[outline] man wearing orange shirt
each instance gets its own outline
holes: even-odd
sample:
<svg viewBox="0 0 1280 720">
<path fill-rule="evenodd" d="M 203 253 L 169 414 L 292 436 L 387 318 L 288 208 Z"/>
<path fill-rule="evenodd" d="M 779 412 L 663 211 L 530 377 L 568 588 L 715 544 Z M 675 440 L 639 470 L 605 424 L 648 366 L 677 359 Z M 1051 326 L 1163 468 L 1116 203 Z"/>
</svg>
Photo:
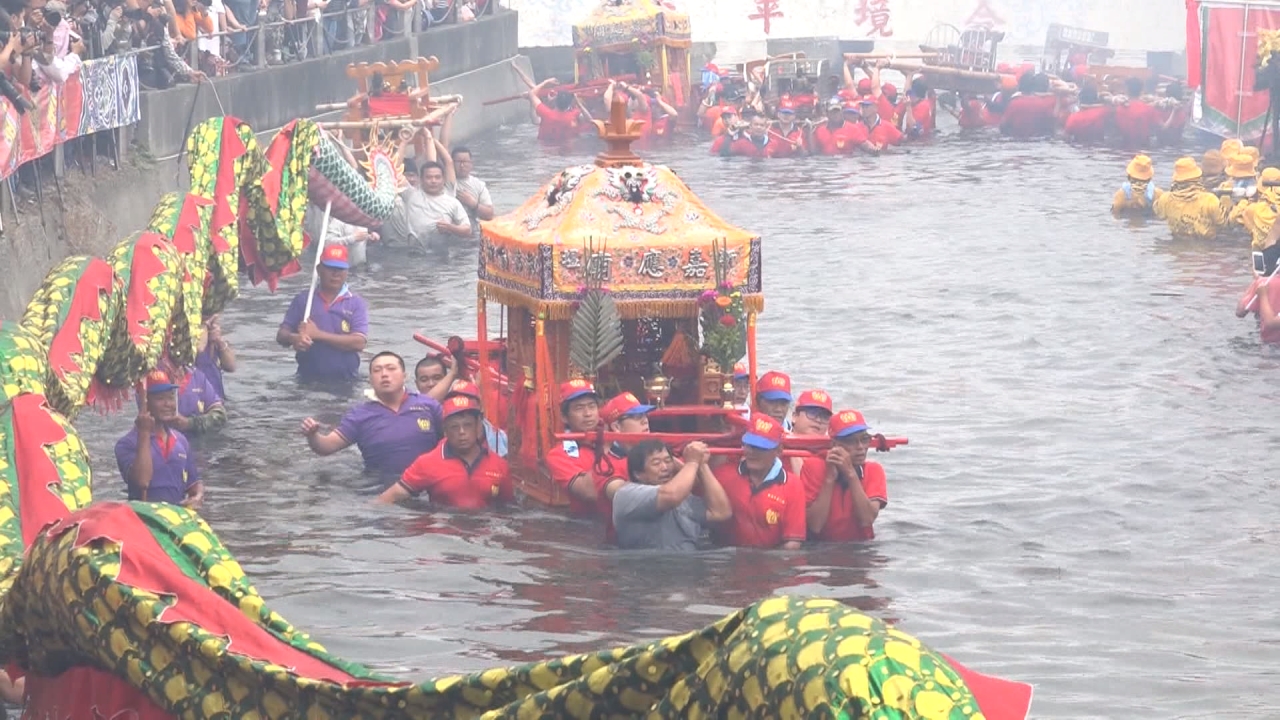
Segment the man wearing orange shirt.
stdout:
<svg viewBox="0 0 1280 720">
<path fill-rule="evenodd" d="M 591 517 L 597 513 L 597 493 L 593 479 L 593 469 L 596 459 L 596 453 L 588 444 L 567 440 L 551 448 L 547 455 L 546 464 L 553 482 L 568 493 L 571 514 L 581 517 Z M 576 378 L 562 384 L 560 390 L 562 420 L 571 433 L 595 433 L 601 420 L 599 398 L 593 385 L 584 379 Z"/>
<path fill-rule="evenodd" d="M 812 473 L 805 476 L 807 509 L 806 518 L 810 537 L 817 540 L 838 541 L 874 539 L 873 525 L 879 513 L 887 504 L 887 483 L 883 466 L 865 459 L 872 439 L 863 414 L 854 410 L 845 410 L 834 415 L 830 422 L 829 432 L 834 444 L 827 455 L 825 474 L 816 477 Z"/>
<path fill-rule="evenodd" d="M 481 509 L 498 502 L 512 502 L 514 495 L 507 462 L 489 450 L 483 441 L 484 433 L 480 404 L 467 395 L 456 395 L 447 399 L 443 406 L 443 430 L 445 441 L 432 450 L 419 456 L 405 471 L 400 479 L 377 498 L 377 503 L 390 504 L 427 492 L 433 504 L 464 509 Z"/>
<path fill-rule="evenodd" d="M 723 540 L 732 545 L 743 547 L 798 549 L 806 537 L 805 492 L 803 480 L 787 471 L 781 458 L 781 447 L 785 432 L 779 422 L 762 414 L 756 414 L 742 440 L 743 455 L 741 462 L 723 464 L 713 472 L 729 498 L 733 517 L 723 530 Z"/>
</svg>

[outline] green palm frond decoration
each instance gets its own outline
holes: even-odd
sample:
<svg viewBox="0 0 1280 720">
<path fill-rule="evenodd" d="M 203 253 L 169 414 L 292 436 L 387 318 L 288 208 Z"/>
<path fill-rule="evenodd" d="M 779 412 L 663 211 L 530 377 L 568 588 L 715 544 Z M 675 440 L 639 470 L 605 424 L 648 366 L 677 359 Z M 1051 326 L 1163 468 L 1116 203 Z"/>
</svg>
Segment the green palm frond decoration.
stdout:
<svg viewBox="0 0 1280 720">
<path fill-rule="evenodd" d="M 595 248 L 589 240 L 584 248 L 583 258 L 588 262 L 584 274 L 586 282 L 581 299 L 571 321 L 569 360 L 587 376 L 594 379 L 601 369 L 614 360 L 623 351 L 624 341 L 622 322 L 615 301 L 603 285 L 603 273 L 591 271 L 595 267 L 608 267 L 608 263 L 592 263 L 597 254 L 606 252 L 603 247 Z"/>
</svg>

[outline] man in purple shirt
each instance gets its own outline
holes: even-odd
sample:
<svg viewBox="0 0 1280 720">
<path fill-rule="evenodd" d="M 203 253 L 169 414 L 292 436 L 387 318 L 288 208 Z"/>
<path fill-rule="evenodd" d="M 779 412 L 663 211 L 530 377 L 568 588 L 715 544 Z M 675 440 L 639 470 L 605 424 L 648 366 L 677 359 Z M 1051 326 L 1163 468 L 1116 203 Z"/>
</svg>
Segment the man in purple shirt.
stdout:
<svg viewBox="0 0 1280 720">
<path fill-rule="evenodd" d="M 438 402 L 425 395 L 408 392 L 405 387 L 406 371 L 403 358 L 393 352 L 380 352 L 370 362 L 370 378 L 376 398 L 350 409 L 336 427 L 326 432 L 314 418 L 305 418 L 301 428 L 310 448 L 318 455 L 327 456 L 356 443 L 362 455 L 367 469 L 397 481 L 408 466 L 420 455 L 433 449 L 439 441 L 441 424 L 441 408 Z"/>
<path fill-rule="evenodd" d="M 360 362 L 360 353 L 366 347 L 368 328 L 368 306 L 364 299 L 350 291 L 347 282 L 349 264 L 347 247 L 331 245 L 324 248 L 317 271 L 319 279 L 309 321 L 304 316 L 310 290 L 303 291 L 293 299 L 277 332 L 277 343 L 295 349 L 299 375 L 304 379 L 314 380 L 357 379 Z"/>
<path fill-rule="evenodd" d="M 179 504 L 198 509 L 203 499 L 203 486 L 199 479 L 194 457 L 186 437 L 171 425 L 177 414 L 177 384 L 173 383 L 167 373 L 161 370 L 152 370 L 146 380 L 146 400 L 137 417 L 134 428 L 116 443 L 115 452 L 118 466 L 128 488 L 128 498 L 134 500 Z"/>
<path fill-rule="evenodd" d="M 197 367 L 187 369 L 178 387 L 177 404 L 177 414 L 171 425 L 176 429 L 188 435 L 204 434 L 218 429 L 226 424 L 227 417 L 223 401 L 211 382 L 202 370 Z"/>
</svg>

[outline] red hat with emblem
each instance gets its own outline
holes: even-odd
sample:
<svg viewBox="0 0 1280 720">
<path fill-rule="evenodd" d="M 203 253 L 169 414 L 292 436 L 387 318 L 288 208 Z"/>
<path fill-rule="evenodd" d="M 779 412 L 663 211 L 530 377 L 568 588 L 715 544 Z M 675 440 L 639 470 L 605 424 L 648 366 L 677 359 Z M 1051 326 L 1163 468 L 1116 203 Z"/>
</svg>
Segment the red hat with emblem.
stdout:
<svg viewBox="0 0 1280 720">
<path fill-rule="evenodd" d="M 339 269 L 350 269 L 348 250 L 344 245 L 326 245 L 321 255 L 320 264 L 329 267 Z"/>
<path fill-rule="evenodd" d="M 757 384 L 757 395 L 767 400 L 785 400 L 789 402 L 792 400 L 791 389 L 791 380 L 788 375 L 775 371 L 771 371 L 764 374 Z"/>
<path fill-rule="evenodd" d="M 155 369 L 148 373 L 145 382 L 145 386 L 147 394 L 160 393 L 176 390 L 179 386 L 173 382 L 170 376 L 165 370 Z"/>
<path fill-rule="evenodd" d="M 882 86 L 882 92 L 886 95 L 892 95 L 896 96 L 898 91 L 895 85 L 891 83 L 884 83 Z"/>
<path fill-rule="evenodd" d="M 464 396 L 473 398 L 477 400 L 481 398 L 479 386 L 475 383 L 467 380 L 455 380 L 445 398 L 456 396 Z"/>
<path fill-rule="evenodd" d="M 742 438 L 743 445 L 765 450 L 777 449 L 782 443 L 785 433 L 783 425 L 771 417 L 758 412 L 750 418 L 750 424 L 747 431 Z"/>
<path fill-rule="evenodd" d="M 829 413 L 833 412 L 833 406 L 831 398 L 828 393 L 822 390 L 809 390 L 803 392 L 799 395 L 795 405 L 797 409 L 804 408 L 817 408 L 825 410 Z"/>
<path fill-rule="evenodd" d="M 843 410 L 834 414 L 829 425 L 829 435 L 834 438 L 841 438 L 861 432 L 868 431 L 869 427 L 866 422 L 864 415 L 860 412 L 855 410 Z"/>
<path fill-rule="evenodd" d="M 623 417 L 646 414 L 654 410 L 654 406 L 642 404 L 631 392 L 624 392 L 609 400 L 603 407 L 601 411 L 601 419 L 607 423 L 617 422 Z"/>
<path fill-rule="evenodd" d="M 598 396 L 594 387 L 590 382 L 582 378 L 575 378 L 560 385 L 560 402 L 565 403 L 587 395 Z"/>
<path fill-rule="evenodd" d="M 868 78 L 861 78 L 857 84 L 857 91 L 861 94 L 870 94 L 873 89 L 872 81 Z"/>
<path fill-rule="evenodd" d="M 778 113 L 794 113 L 796 109 L 796 104 L 789 96 L 781 100 L 778 105 L 777 110 Z"/>
<path fill-rule="evenodd" d="M 473 398 L 466 395 L 454 395 L 447 398 L 443 404 L 442 413 L 442 419 L 446 419 L 452 416 L 460 413 L 469 412 L 481 413 L 481 409 L 479 403 Z"/>
<path fill-rule="evenodd" d="M 745 379 L 749 377 L 749 368 L 745 362 L 739 362 L 734 364 L 733 373 L 733 379 L 737 380 L 741 379 Z"/>
</svg>

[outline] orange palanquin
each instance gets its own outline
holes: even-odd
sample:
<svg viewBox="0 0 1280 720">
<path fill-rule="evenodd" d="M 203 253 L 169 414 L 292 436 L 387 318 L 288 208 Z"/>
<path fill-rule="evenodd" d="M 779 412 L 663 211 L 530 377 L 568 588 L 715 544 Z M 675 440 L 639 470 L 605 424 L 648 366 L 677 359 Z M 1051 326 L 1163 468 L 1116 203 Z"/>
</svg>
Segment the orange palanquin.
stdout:
<svg viewBox="0 0 1280 720">
<path fill-rule="evenodd" d="M 572 27 L 575 61 L 575 84 L 580 91 L 598 87 L 602 90 L 608 79 L 621 79 L 641 87 L 652 87 L 677 109 L 689 105 L 691 82 L 691 27 L 689 15 L 678 10 L 666 0 L 604 0 L 589 16 Z"/>
<path fill-rule="evenodd" d="M 629 144 L 641 135 L 638 122 L 627 119 L 625 99 L 615 95 L 610 122 L 597 122 L 608 148 L 593 163 L 567 168 L 515 211 L 482 223 L 477 296 L 478 337 L 465 343 L 491 421 L 509 432 L 509 458 L 518 488 L 544 504 L 563 505 L 568 497 L 551 483 L 541 461 L 553 443 L 566 439 L 559 411 L 559 383 L 590 373 L 570 363 L 570 325 L 584 286 L 602 284 L 613 298 L 622 321 L 625 342 L 622 354 L 598 372 L 594 382 L 603 398 L 626 390 L 663 407 L 652 414 L 652 429 L 674 443 L 723 434 L 725 416 L 739 413 L 725 405 L 725 371 L 698 355 L 700 297 L 716 287 L 713 252 L 718 252 L 725 281 L 741 294 L 746 321 L 748 363 L 755 378 L 754 325 L 763 305 L 760 238 L 717 217 L 668 167 L 647 163 L 632 153 Z M 669 350 L 673 341 L 690 346 L 683 362 L 674 361 Z M 506 333 L 489 338 L 489 315 L 498 315 Z M 441 345 L 419 336 L 419 340 L 442 351 Z"/>
</svg>

